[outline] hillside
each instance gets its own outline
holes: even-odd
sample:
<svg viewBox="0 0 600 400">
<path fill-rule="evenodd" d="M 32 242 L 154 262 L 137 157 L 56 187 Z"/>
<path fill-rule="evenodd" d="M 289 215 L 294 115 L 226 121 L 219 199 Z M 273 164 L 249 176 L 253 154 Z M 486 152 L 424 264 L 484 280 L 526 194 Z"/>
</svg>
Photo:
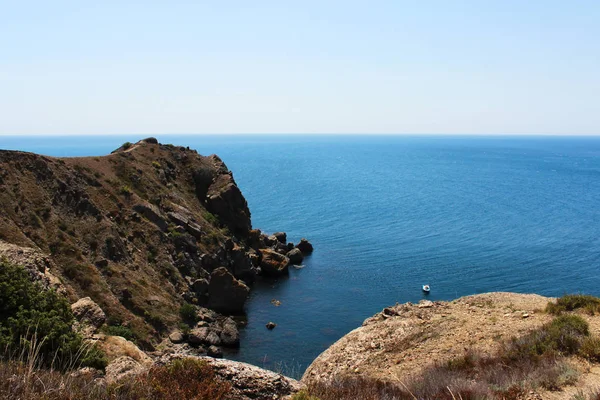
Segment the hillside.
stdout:
<svg viewBox="0 0 600 400">
<path fill-rule="evenodd" d="M 253 280 L 260 274 L 284 274 L 290 261 L 286 254 L 301 259 L 301 252 L 286 242 L 285 233 L 269 237 L 252 228 L 248 206 L 231 173 L 217 155 L 203 156 L 188 148 L 159 144 L 153 137 L 134 144 L 128 142 L 108 156 L 95 157 L 56 158 L 16 151 L 0 151 L 0 254 L 14 260 L 18 254 L 33 254 L 53 276 L 58 277 L 71 302 L 88 296 L 107 314 L 107 325 L 131 332 L 133 340 L 145 350 L 151 350 L 181 323 L 181 307 L 188 303 L 204 314 L 219 338 L 211 344 L 235 346 L 239 344 L 236 323 L 229 316 L 241 314 Z M 205 339 L 196 337 L 200 353 L 210 344 Z M 193 315 L 189 324 L 193 330 L 197 317 Z"/>
</svg>

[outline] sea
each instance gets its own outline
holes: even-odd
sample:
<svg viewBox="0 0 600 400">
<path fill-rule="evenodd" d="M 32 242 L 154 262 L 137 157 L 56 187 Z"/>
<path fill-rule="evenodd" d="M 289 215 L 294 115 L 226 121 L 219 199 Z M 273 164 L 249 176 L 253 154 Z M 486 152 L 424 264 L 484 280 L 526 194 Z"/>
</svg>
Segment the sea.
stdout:
<svg viewBox="0 0 600 400">
<path fill-rule="evenodd" d="M 241 329 L 241 349 L 225 356 L 299 377 L 309 364 L 327 347 L 375 313 L 394 303 L 417 302 L 425 298 L 421 285 L 430 284 L 429 300 L 451 300 L 463 296 L 493 291 L 503 291 L 558 296 L 568 293 L 600 294 L 600 137 L 553 136 L 327 135 L 158 135 L 159 142 L 187 146 L 205 155 L 216 153 L 226 162 L 249 204 L 253 226 L 267 232 L 286 231 L 290 241 L 297 242 L 305 236 L 316 248 L 300 269 L 292 268 L 286 278 L 256 282 L 246 307 L 247 326 Z M 115 136 L 0 136 L 0 148 L 35 152 L 53 156 L 96 156 L 109 153 L 126 141 L 135 142 L 145 135 Z M 278 327 L 267 331 L 265 324 L 272 320 Z M 272 304 L 273 298 L 281 302 L 280 307 Z"/>
</svg>

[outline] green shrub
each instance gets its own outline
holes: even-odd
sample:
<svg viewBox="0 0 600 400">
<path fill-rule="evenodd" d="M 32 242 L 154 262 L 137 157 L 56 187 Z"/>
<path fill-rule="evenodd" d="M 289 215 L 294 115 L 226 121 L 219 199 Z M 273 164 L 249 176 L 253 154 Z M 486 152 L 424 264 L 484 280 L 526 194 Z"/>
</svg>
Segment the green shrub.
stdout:
<svg viewBox="0 0 600 400">
<path fill-rule="evenodd" d="M 558 353 L 565 355 L 572 355 L 577 353 L 585 337 L 589 336 L 589 327 L 586 321 L 578 315 L 562 315 L 555 318 L 550 322 L 522 337 L 514 339 L 505 344 L 503 351 L 503 357 L 508 360 L 513 361 L 531 359 L 535 359 L 536 357 Z"/>
<path fill-rule="evenodd" d="M 122 148 L 124 149 L 122 150 L 126 150 L 130 148 L 131 148 L 132 144 L 133 145 L 132 143 L 127 141 L 128 142 L 123 143 Z"/>
<path fill-rule="evenodd" d="M 159 169 L 157 168 L 162 168 L 162 165 L 157 161 L 153 161 L 152 164 L 153 167 Z"/>
<path fill-rule="evenodd" d="M 579 352 L 581 356 L 591 361 L 596 362 L 600 362 L 600 338 L 594 337 L 588 337 L 583 340 Z"/>
<path fill-rule="evenodd" d="M 210 224 L 216 227 L 220 226 L 219 225 L 219 219 L 213 214 L 207 211 L 206 211 L 202 213 L 204 219 Z"/>
<path fill-rule="evenodd" d="M 293 395 L 292 399 L 290 400 L 319 400 L 317 397 L 309 395 L 307 391 L 305 390 L 301 390 L 301 391 Z"/>
<path fill-rule="evenodd" d="M 547 304 L 546 311 L 549 313 L 555 315 L 559 315 L 563 312 L 570 311 L 574 311 L 578 309 L 583 309 L 591 315 L 600 312 L 600 298 L 587 295 L 581 295 L 566 295 L 557 299 L 556 303 L 551 302 Z"/>
<path fill-rule="evenodd" d="M 195 323 L 197 320 L 197 316 L 196 309 L 193 305 L 189 303 L 186 303 L 180 307 L 180 315 L 182 319 L 186 322 Z"/>
<path fill-rule="evenodd" d="M 116 336 L 120 336 L 128 340 L 133 341 L 135 338 L 135 336 L 130 328 L 125 326 L 119 325 L 116 325 L 112 326 L 107 326 L 104 330 L 104 332 L 108 335 Z"/>
<path fill-rule="evenodd" d="M 5 355 L 0 354 L 0 358 L 8 358 L 19 357 L 24 349 L 36 349 L 30 355 L 37 352 L 36 359 L 39 364 L 59 368 L 65 368 L 86 365 L 102 368 L 107 364 L 100 351 L 95 347 L 90 347 L 85 345 L 81 336 L 72 330 L 72 325 L 74 318 L 68 301 L 54 290 L 46 290 L 37 282 L 32 281 L 27 271 L 22 267 L 13 265 L 4 260 L 0 260 L 0 349 L 5 350 Z"/>
<path fill-rule="evenodd" d="M 133 192 L 132 191 L 130 187 L 126 185 L 125 185 L 121 187 L 120 192 L 123 195 L 127 197 L 131 196 Z"/>
</svg>

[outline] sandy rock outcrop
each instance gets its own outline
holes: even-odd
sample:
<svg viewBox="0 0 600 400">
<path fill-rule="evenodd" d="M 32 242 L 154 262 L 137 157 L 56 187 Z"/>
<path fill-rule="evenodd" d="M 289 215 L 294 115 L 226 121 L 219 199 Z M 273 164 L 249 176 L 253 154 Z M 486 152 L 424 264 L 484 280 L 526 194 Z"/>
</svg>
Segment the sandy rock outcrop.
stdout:
<svg viewBox="0 0 600 400">
<path fill-rule="evenodd" d="M 486 352 L 491 352 L 497 349 L 499 339 L 520 335 L 549 321 L 552 317 L 542 311 L 550 299 L 539 295 L 507 293 L 488 293 L 460 298 L 452 302 L 424 301 L 418 304 L 396 304 L 365 320 L 362 326 L 344 336 L 319 356 L 307 369 L 302 379 L 306 383 L 316 380 L 332 380 L 336 375 L 353 374 L 387 380 L 391 377 L 398 379 L 417 373 L 434 361 L 441 362 L 464 354 L 465 349 L 474 348 Z"/>
</svg>

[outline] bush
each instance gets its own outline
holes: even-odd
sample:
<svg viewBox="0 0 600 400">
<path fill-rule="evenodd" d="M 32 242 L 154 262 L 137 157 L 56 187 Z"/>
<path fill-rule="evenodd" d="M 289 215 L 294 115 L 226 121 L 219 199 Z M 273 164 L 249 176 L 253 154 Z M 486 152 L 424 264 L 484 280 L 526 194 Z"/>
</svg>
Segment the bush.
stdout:
<svg viewBox="0 0 600 400">
<path fill-rule="evenodd" d="M 150 370 L 147 377 L 142 377 L 152 389 L 152 394 L 147 398 L 160 399 L 196 399 L 217 400 L 227 398 L 231 388 L 230 384 L 218 379 L 212 367 L 200 360 L 190 359 L 177 360 L 165 367 L 156 367 Z"/>
<path fill-rule="evenodd" d="M 122 150 L 126 150 L 130 148 L 131 148 L 132 144 L 133 145 L 132 143 L 127 141 L 128 142 L 123 143 L 122 148 L 124 149 Z"/>
<path fill-rule="evenodd" d="M 581 356 L 591 361 L 596 362 L 600 362 L 600 339 L 596 337 L 588 337 L 583 340 L 579 352 Z"/>
<path fill-rule="evenodd" d="M 514 339 L 504 345 L 503 352 L 503 357 L 508 360 L 514 361 L 533 358 L 545 355 L 551 355 L 555 353 L 560 353 L 564 355 L 572 355 L 577 353 L 585 337 L 589 336 L 589 328 L 587 322 L 577 315 L 560 315 L 550 322 L 522 337 Z"/>
<path fill-rule="evenodd" d="M 46 290 L 37 282 L 33 282 L 27 271 L 22 267 L 13 265 L 4 260 L 0 260 L 0 349 L 5 349 L 5 354 L 0 357 L 5 358 L 21 357 L 29 348 L 29 356 L 35 356 L 39 364 L 63 369 L 80 365 L 97 367 L 103 369 L 107 363 L 101 352 L 95 347 L 85 346 L 82 337 L 71 329 L 74 318 L 68 301 L 53 290 Z"/>
<path fill-rule="evenodd" d="M 130 187 L 126 185 L 125 185 L 121 187 L 120 192 L 123 195 L 127 197 L 131 196 L 133 192 L 132 191 Z"/>
<path fill-rule="evenodd" d="M 587 295 L 566 295 L 557 299 L 556 303 L 549 302 L 545 310 L 549 313 L 555 315 L 559 315 L 563 312 L 568 311 L 573 311 L 579 309 L 583 309 L 591 315 L 600 312 L 600 298 Z"/>
<path fill-rule="evenodd" d="M 156 169 L 162 168 L 162 165 L 157 161 L 152 161 L 152 165 L 154 168 L 158 168 Z"/>
<path fill-rule="evenodd" d="M 174 362 L 170 365 L 152 367 L 149 372 L 115 384 L 101 385 L 94 382 L 95 376 L 85 374 L 79 375 L 58 373 L 60 372 L 45 369 L 30 371 L 27 365 L 17 362 L 0 362 L 0 398 L 7 399 L 35 400 L 40 399 L 55 400 L 91 399 L 98 400 L 155 400 L 180 400 L 184 399 L 197 400 L 219 400 L 230 398 L 231 385 L 217 376 L 212 367 L 198 359 L 182 359 Z"/>
<path fill-rule="evenodd" d="M 104 330 L 104 332 L 108 335 L 115 336 L 119 336 L 131 341 L 135 340 L 135 335 L 134 335 L 132 330 L 128 327 L 120 325 L 116 325 L 112 326 L 107 326 Z"/>
<path fill-rule="evenodd" d="M 180 315 L 182 319 L 186 322 L 188 322 L 193 324 L 198 321 L 197 320 L 197 316 L 196 309 L 193 305 L 189 303 L 186 303 L 180 307 Z"/>
</svg>

